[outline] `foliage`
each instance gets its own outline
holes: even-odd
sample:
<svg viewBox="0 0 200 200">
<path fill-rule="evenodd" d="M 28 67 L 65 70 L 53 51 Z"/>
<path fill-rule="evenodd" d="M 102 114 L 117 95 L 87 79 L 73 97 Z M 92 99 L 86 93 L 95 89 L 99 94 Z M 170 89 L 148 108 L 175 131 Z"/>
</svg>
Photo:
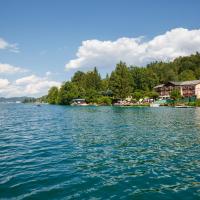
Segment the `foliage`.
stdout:
<svg viewBox="0 0 200 200">
<path fill-rule="evenodd" d="M 200 107 L 200 99 L 197 99 L 193 102 L 188 102 L 188 105 L 191 106 L 195 106 Z"/>
<path fill-rule="evenodd" d="M 21 102 L 24 103 L 34 103 L 38 100 L 36 98 L 28 97 L 27 97 Z"/>
<path fill-rule="evenodd" d="M 99 98 L 100 94 L 98 93 L 99 92 L 94 89 L 88 89 L 86 92 L 86 102 L 91 103 L 97 103 L 97 99 Z"/>
<path fill-rule="evenodd" d="M 102 96 L 97 99 L 97 103 L 100 105 L 111 105 L 112 103 L 112 99 L 110 97 Z"/>
<path fill-rule="evenodd" d="M 130 71 L 132 80 L 132 86 L 133 90 L 136 90 L 149 91 L 153 89 L 153 87 L 159 83 L 157 74 L 151 69 L 145 68 L 134 67 L 130 67 Z"/>
<path fill-rule="evenodd" d="M 193 71 L 191 70 L 186 70 L 182 72 L 181 72 L 179 76 L 179 80 L 182 81 L 195 80 L 196 78 Z"/>
<path fill-rule="evenodd" d="M 50 88 L 48 92 L 48 103 L 52 104 L 56 104 L 57 103 L 56 99 L 57 101 L 58 92 L 58 88 L 54 86 L 55 87 Z"/>
<path fill-rule="evenodd" d="M 157 92 L 153 91 L 149 92 L 148 91 L 147 95 L 149 98 L 156 99 L 160 96 L 159 95 Z"/>
<path fill-rule="evenodd" d="M 125 63 L 121 62 L 118 64 L 117 64 L 116 68 L 111 74 L 109 83 L 109 87 L 112 91 L 115 98 L 125 99 L 126 97 L 130 95 L 131 91 L 131 75 L 129 69 L 126 65 Z"/>
<path fill-rule="evenodd" d="M 46 95 L 44 96 L 43 96 L 39 98 L 37 98 L 37 102 L 44 103 L 48 103 L 48 96 Z"/>
<path fill-rule="evenodd" d="M 170 94 L 170 98 L 174 100 L 177 100 L 181 98 L 181 95 L 180 90 L 176 89 L 173 89 Z"/>
<path fill-rule="evenodd" d="M 196 99 L 195 106 L 196 106 L 200 107 L 200 99 L 198 99 L 197 101 Z"/>
<path fill-rule="evenodd" d="M 61 87 L 58 94 L 57 99 L 57 104 L 65 105 L 69 105 L 70 104 L 72 99 L 74 98 L 78 98 L 80 97 L 79 94 L 77 85 L 72 82 L 65 82 Z"/>
<path fill-rule="evenodd" d="M 133 93 L 133 98 L 137 100 L 137 101 L 144 97 L 144 93 L 140 92 L 141 91 L 137 91 Z"/>
</svg>

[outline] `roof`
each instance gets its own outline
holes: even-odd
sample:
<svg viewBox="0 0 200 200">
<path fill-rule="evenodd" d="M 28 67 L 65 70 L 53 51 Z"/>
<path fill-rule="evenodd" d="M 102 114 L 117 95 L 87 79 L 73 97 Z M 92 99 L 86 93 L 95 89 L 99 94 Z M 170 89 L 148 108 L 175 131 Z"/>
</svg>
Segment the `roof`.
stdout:
<svg viewBox="0 0 200 200">
<path fill-rule="evenodd" d="M 193 81 L 189 81 L 177 82 L 170 81 L 168 82 L 178 86 L 191 85 L 195 85 L 200 84 L 200 80 L 191 80 Z"/>
<path fill-rule="evenodd" d="M 164 84 L 161 84 L 154 87 L 155 88 L 160 88 L 164 86 Z"/>
<path fill-rule="evenodd" d="M 167 83 L 171 83 L 172 85 L 179 86 L 194 85 L 200 84 L 200 80 L 194 80 L 190 81 L 184 81 L 180 82 L 170 81 L 165 84 L 161 84 L 154 87 L 156 90 L 156 88 L 160 88 L 167 84 Z"/>
</svg>

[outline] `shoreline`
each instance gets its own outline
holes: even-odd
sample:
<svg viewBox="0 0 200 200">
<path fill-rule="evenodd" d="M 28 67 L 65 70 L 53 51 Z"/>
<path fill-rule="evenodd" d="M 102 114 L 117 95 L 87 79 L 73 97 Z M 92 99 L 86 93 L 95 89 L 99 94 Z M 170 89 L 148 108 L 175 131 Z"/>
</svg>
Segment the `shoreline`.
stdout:
<svg viewBox="0 0 200 200">
<path fill-rule="evenodd" d="M 142 107 L 149 107 L 154 108 L 156 107 L 149 106 L 151 105 L 149 104 L 142 104 L 126 105 L 109 105 L 95 104 L 79 105 L 67 105 L 55 104 L 43 103 L 39 103 L 39 105 L 55 105 L 62 106 L 79 107 L 90 107 L 88 106 L 95 107 L 121 107 L 125 108 Z M 157 107 L 156 108 L 163 107 L 181 108 L 196 108 L 200 107 L 200 106 L 193 106 L 185 104 L 186 105 L 182 104 L 176 104 L 174 105 L 160 105 Z M 24 104 L 32 104 L 38 106 L 38 104 L 34 103 L 21 103 Z"/>
</svg>

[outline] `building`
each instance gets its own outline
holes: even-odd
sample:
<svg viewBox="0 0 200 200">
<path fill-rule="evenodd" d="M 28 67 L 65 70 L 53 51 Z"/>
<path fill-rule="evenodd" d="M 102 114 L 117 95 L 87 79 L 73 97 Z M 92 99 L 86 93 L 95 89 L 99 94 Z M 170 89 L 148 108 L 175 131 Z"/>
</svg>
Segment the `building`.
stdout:
<svg viewBox="0 0 200 200">
<path fill-rule="evenodd" d="M 194 81 L 190 81 L 178 82 L 170 81 L 164 84 L 159 85 L 155 87 L 154 86 L 155 91 L 159 93 L 160 97 L 166 98 L 171 96 L 170 95 L 170 94 L 173 89 L 178 89 L 183 97 L 195 97 L 199 99 L 200 99 L 200 80 L 192 80 Z"/>
</svg>

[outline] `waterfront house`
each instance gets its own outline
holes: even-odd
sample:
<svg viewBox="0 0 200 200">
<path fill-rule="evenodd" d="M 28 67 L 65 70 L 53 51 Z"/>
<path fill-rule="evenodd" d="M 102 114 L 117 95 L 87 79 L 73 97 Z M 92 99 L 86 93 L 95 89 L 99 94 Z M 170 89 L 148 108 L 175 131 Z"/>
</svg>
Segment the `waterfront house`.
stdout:
<svg viewBox="0 0 200 200">
<path fill-rule="evenodd" d="M 158 85 L 155 87 L 154 88 L 155 91 L 158 92 L 161 98 L 166 98 L 170 97 L 170 94 L 173 89 L 178 89 L 183 97 L 197 97 L 195 98 L 200 99 L 200 80 L 194 80 L 192 81 L 188 81 L 178 82 L 170 81 L 164 84 Z"/>
</svg>

